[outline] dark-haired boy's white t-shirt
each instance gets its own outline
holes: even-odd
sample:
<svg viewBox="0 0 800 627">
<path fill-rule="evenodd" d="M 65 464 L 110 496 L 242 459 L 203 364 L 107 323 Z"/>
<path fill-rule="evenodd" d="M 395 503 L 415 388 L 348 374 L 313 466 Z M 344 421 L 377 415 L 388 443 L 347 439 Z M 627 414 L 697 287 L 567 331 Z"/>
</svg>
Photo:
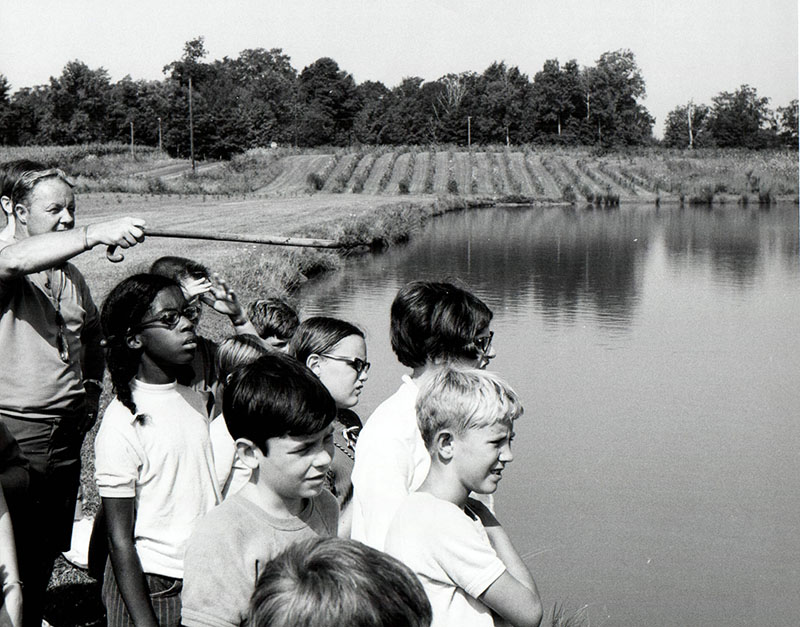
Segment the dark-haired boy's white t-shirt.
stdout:
<svg viewBox="0 0 800 627">
<path fill-rule="evenodd" d="M 251 596 L 264 565 L 289 545 L 302 540 L 319 536 L 336 536 L 338 520 L 338 505 L 336 499 L 324 489 L 319 496 L 309 500 L 303 511 L 299 515 L 288 518 L 276 518 L 238 493 L 229 497 L 199 521 L 189 541 L 186 552 L 182 600 L 182 624 L 188 627 L 237 627 L 247 618 Z"/>
<path fill-rule="evenodd" d="M 452 503 L 423 492 L 410 493 L 399 508 L 388 530 L 385 541 L 385 551 L 405 563 L 419 578 L 431 603 L 433 614 L 432 627 L 493 627 L 494 621 L 490 609 L 477 598 L 505 572 L 506 568 L 492 547 L 482 523 L 469 517 L 464 511 Z"/>
</svg>

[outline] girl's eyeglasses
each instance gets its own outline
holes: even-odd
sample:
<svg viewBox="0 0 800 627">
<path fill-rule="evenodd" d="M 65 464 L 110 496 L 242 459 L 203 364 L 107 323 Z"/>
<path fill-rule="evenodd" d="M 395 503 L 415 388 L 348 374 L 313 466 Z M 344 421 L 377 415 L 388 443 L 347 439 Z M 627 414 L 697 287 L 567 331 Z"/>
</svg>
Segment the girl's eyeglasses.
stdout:
<svg viewBox="0 0 800 627">
<path fill-rule="evenodd" d="M 490 331 L 488 335 L 482 336 L 477 337 L 473 339 L 473 342 L 478 349 L 483 353 L 487 353 L 492 343 L 494 332 Z"/>
<path fill-rule="evenodd" d="M 195 305 L 190 305 L 180 310 L 174 309 L 166 309 L 162 311 L 156 316 L 150 319 L 142 320 L 138 326 L 139 329 L 154 325 L 162 325 L 171 331 L 177 326 L 182 316 L 192 323 L 196 323 L 199 318 L 200 312 L 200 307 Z"/>
<path fill-rule="evenodd" d="M 369 371 L 371 364 L 359 358 L 351 358 L 332 354 L 324 353 L 319 355 L 320 356 L 346 363 L 355 370 L 358 376 Z"/>
</svg>

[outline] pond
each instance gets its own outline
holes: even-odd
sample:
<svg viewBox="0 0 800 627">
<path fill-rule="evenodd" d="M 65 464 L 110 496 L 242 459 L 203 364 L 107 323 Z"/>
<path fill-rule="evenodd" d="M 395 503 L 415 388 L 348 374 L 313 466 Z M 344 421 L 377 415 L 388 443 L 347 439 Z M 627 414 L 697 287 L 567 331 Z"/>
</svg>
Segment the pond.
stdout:
<svg viewBox="0 0 800 627">
<path fill-rule="evenodd" d="M 525 414 L 516 425 L 515 455 L 497 494 L 498 514 L 536 578 L 547 609 L 557 602 L 574 610 L 583 607 L 592 624 L 636 626 L 794 624 L 800 614 L 800 541 L 797 534 L 800 468 L 800 271 L 797 206 L 689 208 L 630 205 L 611 210 L 568 208 L 494 208 L 446 215 L 429 223 L 410 243 L 380 255 L 351 259 L 341 273 L 306 285 L 302 293 L 303 315 L 323 313 L 356 322 L 366 330 L 372 371 L 358 410 L 363 419 L 398 387 L 403 369 L 389 349 L 389 306 L 400 285 L 415 279 L 458 279 L 493 308 L 496 356 L 490 367 L 510 381 L 524 401 Z"/>
</svg>

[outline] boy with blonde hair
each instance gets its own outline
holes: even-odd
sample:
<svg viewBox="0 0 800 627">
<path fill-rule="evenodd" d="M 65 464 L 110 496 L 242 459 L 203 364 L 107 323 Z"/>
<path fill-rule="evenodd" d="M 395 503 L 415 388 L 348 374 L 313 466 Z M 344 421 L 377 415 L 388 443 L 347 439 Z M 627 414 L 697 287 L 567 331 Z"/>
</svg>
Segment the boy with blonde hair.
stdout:
<svg viewBox="0 0 800 627">
<path fill-rule="evenodd" d="M 416 404 L 417 417 L 421 435 L 431 457 L 430 471 L 417 492 L 409 494 L 392 521 L 386 539 L 385 550 L 405 563 L 420 579 L 433 607 L 433 627 L 493 626 L 497 617 L 516 627 L 538 627 L 542 616 L 541 601 L 533 578 L 498 521 L 484 505 L 469 497 L 470 493 L 491 494 L 495 492 L 504 468 L 513 458 L 510 447 L 514 421 L 524 411 L 515 392 L 495 374 L 475 369 L 464 369 L 448 366 L 430 374 L 421 386 Z"/>
</svg>

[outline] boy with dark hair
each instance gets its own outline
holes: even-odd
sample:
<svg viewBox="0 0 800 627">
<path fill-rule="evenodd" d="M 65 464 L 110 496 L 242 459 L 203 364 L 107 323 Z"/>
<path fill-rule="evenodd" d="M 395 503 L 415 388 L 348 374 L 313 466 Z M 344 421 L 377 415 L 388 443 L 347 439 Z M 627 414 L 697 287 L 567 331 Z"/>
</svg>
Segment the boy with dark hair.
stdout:
<svg viewBox="0 0 800 627">
<path fill-rule="evenodd" d="M 351 537 L 382 551 L 386 532 L 397 508 L 408 493 L 418 488 L 427 474 L 431 461 L 418 429 L 414 407 L 420 379 L 431 369 L 449 363 L 484 368 L 495 355 L 492 346 L 493 333 L 489 330 L 493 313 L 480 299 L 468 291 L 450 283 L 423 281 L 407 283 L 400 289 L 391 306 L 391 341 L 393 350 L 402 363 L 412 369 L 411 376 L 404 375 L 401 387 L 374 411 L 362 430 L 356 448 L 352 479 L 354 490 Z"/>
<path fill-rule="evenodd" d="M 247 306 L 246 313 L 261 339 L 272 348 L 283 352 L 287 352 L 289 342 L 293 336 L 299 324 L 298 314 L 283 299 L 271 297 L 254 301 Z"/>
<path fill-rule="evenodd" d="M 223 393 L 223 413 L 228 429 L 236 443 L 238 459 L 252 471 L 250 482 L 199 521 L 189 541 L 185 557 L 182 621 L 185 626 L 222 627 L 237 626 L 246 619 L 250 600 L 259 574 L 266 563 L 289 544 L 309 537 L 337 535 L 338 507 L 335 498 L 323 489 L 325 476 L 333 456 L 332 422 L 336 414 L 335 403 L 321 382 L 306 368 L 288 356 L 274 352 L 232 373 Z"/>
<path fill-rule="evenodd" d="M 522 414 L 523 409 L 514 391 L 495 374 L 475 369 L 461 369 L 448 366 L 429 374 L 420 389 L 416 404 L 417 419 L 422 437 L 431 458 L 430 471 L 418 491 L 408 495 L 397 511 L 385 538 L 385 551 L 401 560 L 417 574 L 431 602 L 435 627 L 492 627 L 496 616 L 515 627 L 538 627 L 542 617 L 541 601 L 533 578 L 494 515 L 469 494 L 491 494 L 495 492 L 506 464 L 512 461 L 513 422 Z"/>
<path fill-rule="evenodd" d="M 430 604 L 421 585 L 413 573 L 397 559 L 355 541 L 338 538 L 316 538 L 293 544 L 267 564 L 258 581 L 251 603 L 249 627 L 429 627 L 431 619 Z"/>
</svg>

